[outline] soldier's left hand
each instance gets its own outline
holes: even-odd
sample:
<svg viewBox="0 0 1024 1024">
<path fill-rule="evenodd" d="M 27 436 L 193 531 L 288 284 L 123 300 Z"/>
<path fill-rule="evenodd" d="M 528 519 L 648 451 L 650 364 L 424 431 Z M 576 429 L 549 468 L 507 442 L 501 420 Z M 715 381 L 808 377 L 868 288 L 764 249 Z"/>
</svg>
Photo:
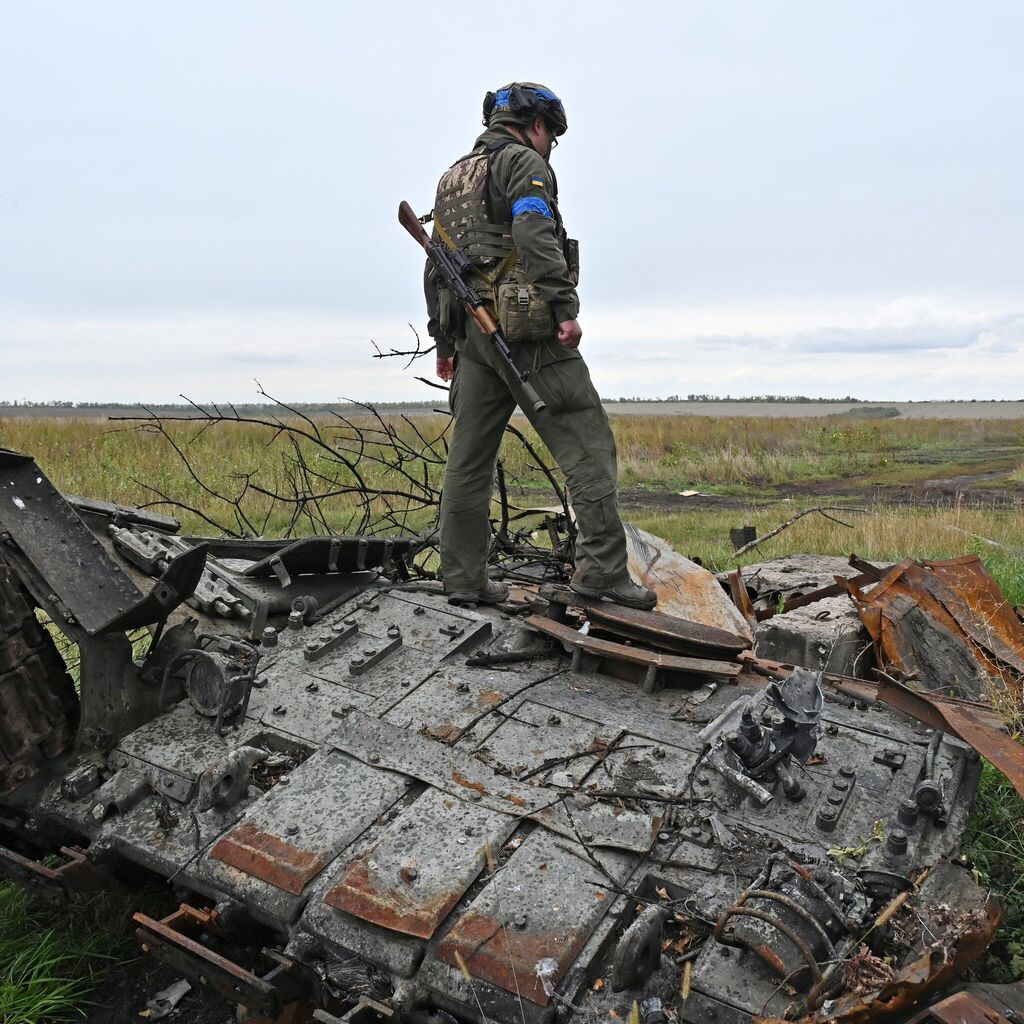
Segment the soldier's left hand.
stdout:
<svg viewBox="0 0 1024 1024">
<path fill-rule="evenodd" d="M 442 380 L 448 382 L 452 380 L 454 376 L 454 357 L 443 358 L 439 357 L 436 360 L 436 374 Z"/>
<path fill-rule="evenodd" d="M 577 320 L 570 320 L 559 324 L 558 336 L 557 339 L 559 343 L 568 348 L 574 349 L 578 347 L 581 341 L 582 335 L 582 331 Z"/>
</svg>

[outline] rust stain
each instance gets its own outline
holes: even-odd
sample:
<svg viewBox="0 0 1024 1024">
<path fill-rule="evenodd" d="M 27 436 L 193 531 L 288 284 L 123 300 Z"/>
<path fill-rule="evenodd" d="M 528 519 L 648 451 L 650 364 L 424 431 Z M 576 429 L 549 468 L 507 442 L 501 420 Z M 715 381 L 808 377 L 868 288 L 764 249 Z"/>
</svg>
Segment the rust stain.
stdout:
<svg viewBox="0 0 1024 1024">
<path fill-rule="evenodd" d="M 483 783 L 473 781 L 468 779 L 459 772 L 457 768 L 452 771 L 452 780 L 457 784 L 464 787 L 478 792 L 482 795 L 489 795 L 488 791 Z"/>
<path fill-rule="evenodd" d="M 516 806 L 522 808 L 528 807 L 528 805 L 526 800 L 513 794 L 506 794 L 505 799 Z"/>
<path fill-rule="evenodd" d="M 439 944 L 436 951 L 437 958 L 455 967 L 461 958 L 472 975 L 514 994 L 518 991 L 522 997 L 540 1006 L 547 1006 L 551 1000 L 536 973 L 536 964 L 540 959 L 551 958 L 558 967 L 548 978 L 550 985 L 557 986 L 584 946 L 587 935 L 583 932 L 537 934 L 503 927 L 503 923 L 488 915 L 469 910 Z"/>
<path fill-rule="evenodd" d="M 307 851 L 267 833 L 250 823 L 242 823 L 213 847 L 209 856 L 294 895 L 301 895 L 306 884 L 328 865 L 330 858 L 318 851 Z"/>
<path fill-rule="evenodd" d="M 785 977 L 790 973 L 786 965 L 780 956 L 768 945 L 761 945 L 753 948 L 753 951 L 765 961 L 780 977 Z"/>
<path fill-rule="evenodd" d="M 414 888 L 404 891 L 371 879 L 368 863 L 370 858 L 369 852 L 351 864 L 340 880 L 327 894 L 324 901 L 327 905 L 384 928 L 427 940 L 456 905 L 463 892 L 462 886 L 442 891 L 428 900 L 417 895 Z"/>
<path fill-rule="evenodd" d="M 505 698 L 501 692 L 494 690 L 487 691 L 480 691 L 476 697 L 477 706 L 481 709 L 495 705 Z"/>
<path fill-rule="evenodd" d="M 459 727 L 449 721 L 446 721 L 434 730 L 424 723 L 421 727 L 418 733 L 428 739 L 435 740 L 447 745 L 453 745 L 461 736 L 463 730 Z"/>
</svg>

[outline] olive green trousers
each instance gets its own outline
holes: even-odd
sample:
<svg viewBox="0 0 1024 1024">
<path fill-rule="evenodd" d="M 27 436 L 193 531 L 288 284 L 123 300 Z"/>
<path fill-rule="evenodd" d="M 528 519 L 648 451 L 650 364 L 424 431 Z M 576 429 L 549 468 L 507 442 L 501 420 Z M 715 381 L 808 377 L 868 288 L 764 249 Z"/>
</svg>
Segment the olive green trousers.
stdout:
<svg viewBox="0 0 1024 1024">
<path fill-rule="evenodd" d="M 518 365 L 531 369 L 530 382 L 548 405 L 544 411 L 523 410 L 565 475 L 577 525 L 575 581 L 589 587 L 612 587 L 628 580 L 625 534 L 617 509 L 617 452 L 609 423 L 582 357 L 554 342 L 511 346 Z M 505 429 L 516 404 L 491 342 L 470 323 L 467 338 L 458 341 L 455 374 L 450 393 L 450 405 L 454 421 L 442 491 L 440 518 L 440 557 L 446 591 L 482 588 L 487 582 L 486 564 L 491 536 L 489 521 L 496 459 Z"/>
</svg>

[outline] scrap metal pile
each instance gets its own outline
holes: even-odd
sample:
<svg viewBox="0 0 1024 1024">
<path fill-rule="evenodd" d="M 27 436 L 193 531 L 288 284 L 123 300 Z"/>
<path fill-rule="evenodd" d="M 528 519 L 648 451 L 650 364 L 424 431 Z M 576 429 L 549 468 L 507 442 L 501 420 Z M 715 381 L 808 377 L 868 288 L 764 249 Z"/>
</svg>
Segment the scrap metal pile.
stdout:
<svg viewBox="0 0 1024 1024">
<path fill-rule="evenodd" d="M 751 1021 L 1014 1020 L 1019 992 L 949 988 L 992 940 L 1001 912 L 959 857 L 984 753 L 1010 775 L 1023 759 L 996 710 L 1019 703 L 1024 627 L 996 590 L 956 603 L 980 578 L 967 564 L 859 568 L 860 582 L 843 584 L 879 652 L 877 681 L 818 662 L 795 665 L 761 655 L 759 635 L 772 616 L 751 577 L 720 581 L 639 531 L 631 531 L 632 570 L 662 598 L 651 614 L 579 599 L 553 583 L 531 585 L 520 565 L 509 604 L 498 608 L 449 607 L 437 584 L 407 572 L 419 542 L 407 537 L 317 537 L 292 541 L 181 537 L 171 517 L 61 496 L 29 457 L 0 451 L 0 872 L 56 902 L 124 877 L 127 864 L 170 881 L 182 905 L 163 920 L 135 915 L 142 947 L 260 1018 L 538 1023 L 559 1019 L 744 1023 Z M 79 682 L 73 685 L 36 610 L 80 649 Z M 140 657 L 132 646 L 143 629 L 151 642 Z M 931 661 L 937 629 L 949 647 Z"/>
</svg>

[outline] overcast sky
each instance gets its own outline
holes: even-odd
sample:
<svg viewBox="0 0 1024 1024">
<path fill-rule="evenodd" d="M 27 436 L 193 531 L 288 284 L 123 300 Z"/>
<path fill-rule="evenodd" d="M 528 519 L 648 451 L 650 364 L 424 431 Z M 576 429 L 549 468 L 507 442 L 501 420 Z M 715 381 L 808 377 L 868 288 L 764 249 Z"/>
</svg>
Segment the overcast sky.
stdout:
<svg viewBox="0 0 1024 1024">
<path fill-rule="evenodd" d="M 570 128 L 553 158 L 567 227 L 581 240 L 583 347 L 602 395 L 785 393 L 899 399 L 1024 397 L 1024 4 L 1017 0 L 856 0 L 489 4 L 428 0 L 357 4 L 337 0 L 120 2 L 0 0 L 0 398 L 143 401 L 252 399 L 254 377 L 285 400 L 400 399 L 425 395 L 398 363 L 371 361 L 371 344 L 408 346 L 410 322 L 425 334 L 418 252 L 395 218 L 401 198 L 425 213 L 440 172 L 473 144 L 484 92 L 514 79 L 544 82 L 564 99 Z"/>
</svg>

